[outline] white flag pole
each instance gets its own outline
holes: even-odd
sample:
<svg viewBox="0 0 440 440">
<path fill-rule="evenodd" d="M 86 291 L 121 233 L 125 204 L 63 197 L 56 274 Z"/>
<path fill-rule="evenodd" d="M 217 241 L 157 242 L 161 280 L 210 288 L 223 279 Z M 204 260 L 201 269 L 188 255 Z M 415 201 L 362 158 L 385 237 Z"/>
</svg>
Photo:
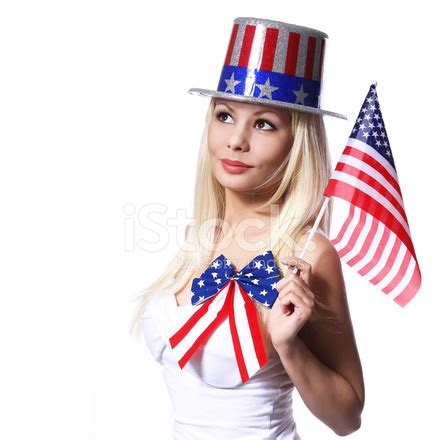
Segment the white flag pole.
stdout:
<svg viewBox="0 0 440 440">
<path fill-rule="evenodd" d="M 309 233 L 307 238 L 300 255 L 298 258 L 303 259 L 305 254 L 307 250 L 308 245 L 311 241 L 317 229 L 326 210 L 329 202 L 330 201 L 330 197 L 325 197 L 324 201 L 319 212 L 317 217 Z M 295 274 L 297 274 L 299 268 L 295 268 L 293 272 Z"/>
</svg>

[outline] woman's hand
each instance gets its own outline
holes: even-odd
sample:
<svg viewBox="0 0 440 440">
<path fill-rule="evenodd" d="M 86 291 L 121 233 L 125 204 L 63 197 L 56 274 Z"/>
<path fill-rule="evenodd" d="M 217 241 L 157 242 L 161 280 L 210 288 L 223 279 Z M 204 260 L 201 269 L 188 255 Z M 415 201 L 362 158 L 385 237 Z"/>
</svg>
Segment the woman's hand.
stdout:
<svg viewBox="0 0 440 440">
<path fill-rule="evenodd" d="M 299 331 L 309 318 L 314 309 L 314 295 L 309 286 L 311 271 L 311 265 L 303 260 L 293 257 L 283 257 L 280 262 L 289 266 L 286 274 L 276 285 L 279 294 L 275 302 L 269 312 L 268 321 L 268 330 L 271 336 L 272 343 L 276 349 L 290 345 L 294 340 Z"/>
</svg>

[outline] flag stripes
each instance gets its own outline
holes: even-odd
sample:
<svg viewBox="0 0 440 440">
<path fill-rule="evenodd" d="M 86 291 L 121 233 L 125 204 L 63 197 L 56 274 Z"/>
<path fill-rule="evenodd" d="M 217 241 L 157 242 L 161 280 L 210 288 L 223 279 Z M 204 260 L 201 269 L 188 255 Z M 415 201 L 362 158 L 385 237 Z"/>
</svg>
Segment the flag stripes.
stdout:
<svg viewBox="0 0 440 440">
<path fill-rule="evenodd" d="M 412 239 L 395 166 L 380 108 L 377 98 L 376 85 L 372 84 L 364 102 L 346 146 L 324 191 L 325 197 L 336 196 L 350 203 L 348 214 L 336 238 L 332 241 L 341 258 L 350 266 L 389 296 L 397 303 L 403 307 L 409 302 L 421 287 L 421 275 Z"/>
</svg>

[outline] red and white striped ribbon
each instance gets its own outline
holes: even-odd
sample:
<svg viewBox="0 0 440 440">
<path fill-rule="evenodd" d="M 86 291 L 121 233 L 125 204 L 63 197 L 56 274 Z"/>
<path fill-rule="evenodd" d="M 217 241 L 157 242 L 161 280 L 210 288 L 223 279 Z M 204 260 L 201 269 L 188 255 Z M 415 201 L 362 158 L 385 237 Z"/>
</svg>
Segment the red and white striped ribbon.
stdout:
<svg viewBox="0 0 440 440">
<path fill-rule="evenodd" d="M 266 354 L 258 321 L 258 312 L 253 301 L 240 283 L 232 279 L 215 295 L 204 302 L 176 333 L 169 338 L 170 345 L 177 357 L 179 366 L 183 368 L 199 347 L 205 343 L 211 335 L 225 319 L 229 317 L 229 325 L 236 359 L 242 382 L 246 382 L 267 363 L 268 359 Z"/>
</svg>

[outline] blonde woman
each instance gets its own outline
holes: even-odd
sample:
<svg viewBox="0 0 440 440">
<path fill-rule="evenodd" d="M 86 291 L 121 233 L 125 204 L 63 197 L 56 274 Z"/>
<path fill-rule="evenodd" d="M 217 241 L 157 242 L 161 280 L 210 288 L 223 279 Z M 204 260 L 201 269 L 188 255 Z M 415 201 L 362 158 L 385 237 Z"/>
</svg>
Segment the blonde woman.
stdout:
<svg viewBox="0 0 440 440">
<path fill-rule="evenodd" d="M 148 346 L 155 360 L 163 366 L 164 378 L 173 403 L 175 424 L 173 433 L 175 439 L 301 439 L 292 408 L 292 391 L 295 386 L 308 409 L 338 435 L 347 435 L 359 429 L 364 402 L 363 374 L 350 317 L 339 257 L 328 238 L 330 211 L 326 212 L 307 252 L 307 261 L 298 258 L 322 204 L 322 194 L 331 172 L 323 115 L 344 116 L 319 108 L 325 34 L 310 28 L 264 19 L 241 17 L 235 20 L 217 91 L 190 89 L 192 93 L 211 96 L 197 166 L 193 223 L 187 227 L 185 246 L 179 251 L 162 276 L 141 293 L 132 328 L 139 334 L 143 331 Z M 272 286 L 273 303 L 258 299 L 267 291 L 239 290 L 240 276 L 255 276 L 245 268 L 259 268 L 269 255 L 274 260 L 269 272 L 275 270 L 276 277 L 254 281 Z M 207 300 L 196 290 L 205 288 L 204 283 L 212 273 L 213 263 L 227 262 L 230 278 Z M 202 329 L 202 315 L 217 304 L 221 305 L 222 323 Z M 176 341 L 197 332 L 204 336 L 202 344 L 185 352 L 180 351 Z M 260 364 L 252 363 L 252 354 L 259 352 Z M 246 333 L 250 328 L 253 344 L 246 340 Z M 246 309 L 246 319 L 240 322 L 240 312 Z M 229 307 L 229 321 L 222 314 Z M 245 300 L 241 309 L 237 297 Z M 253 310 L 258 321 L 252 322 Z"/>
</svg>

